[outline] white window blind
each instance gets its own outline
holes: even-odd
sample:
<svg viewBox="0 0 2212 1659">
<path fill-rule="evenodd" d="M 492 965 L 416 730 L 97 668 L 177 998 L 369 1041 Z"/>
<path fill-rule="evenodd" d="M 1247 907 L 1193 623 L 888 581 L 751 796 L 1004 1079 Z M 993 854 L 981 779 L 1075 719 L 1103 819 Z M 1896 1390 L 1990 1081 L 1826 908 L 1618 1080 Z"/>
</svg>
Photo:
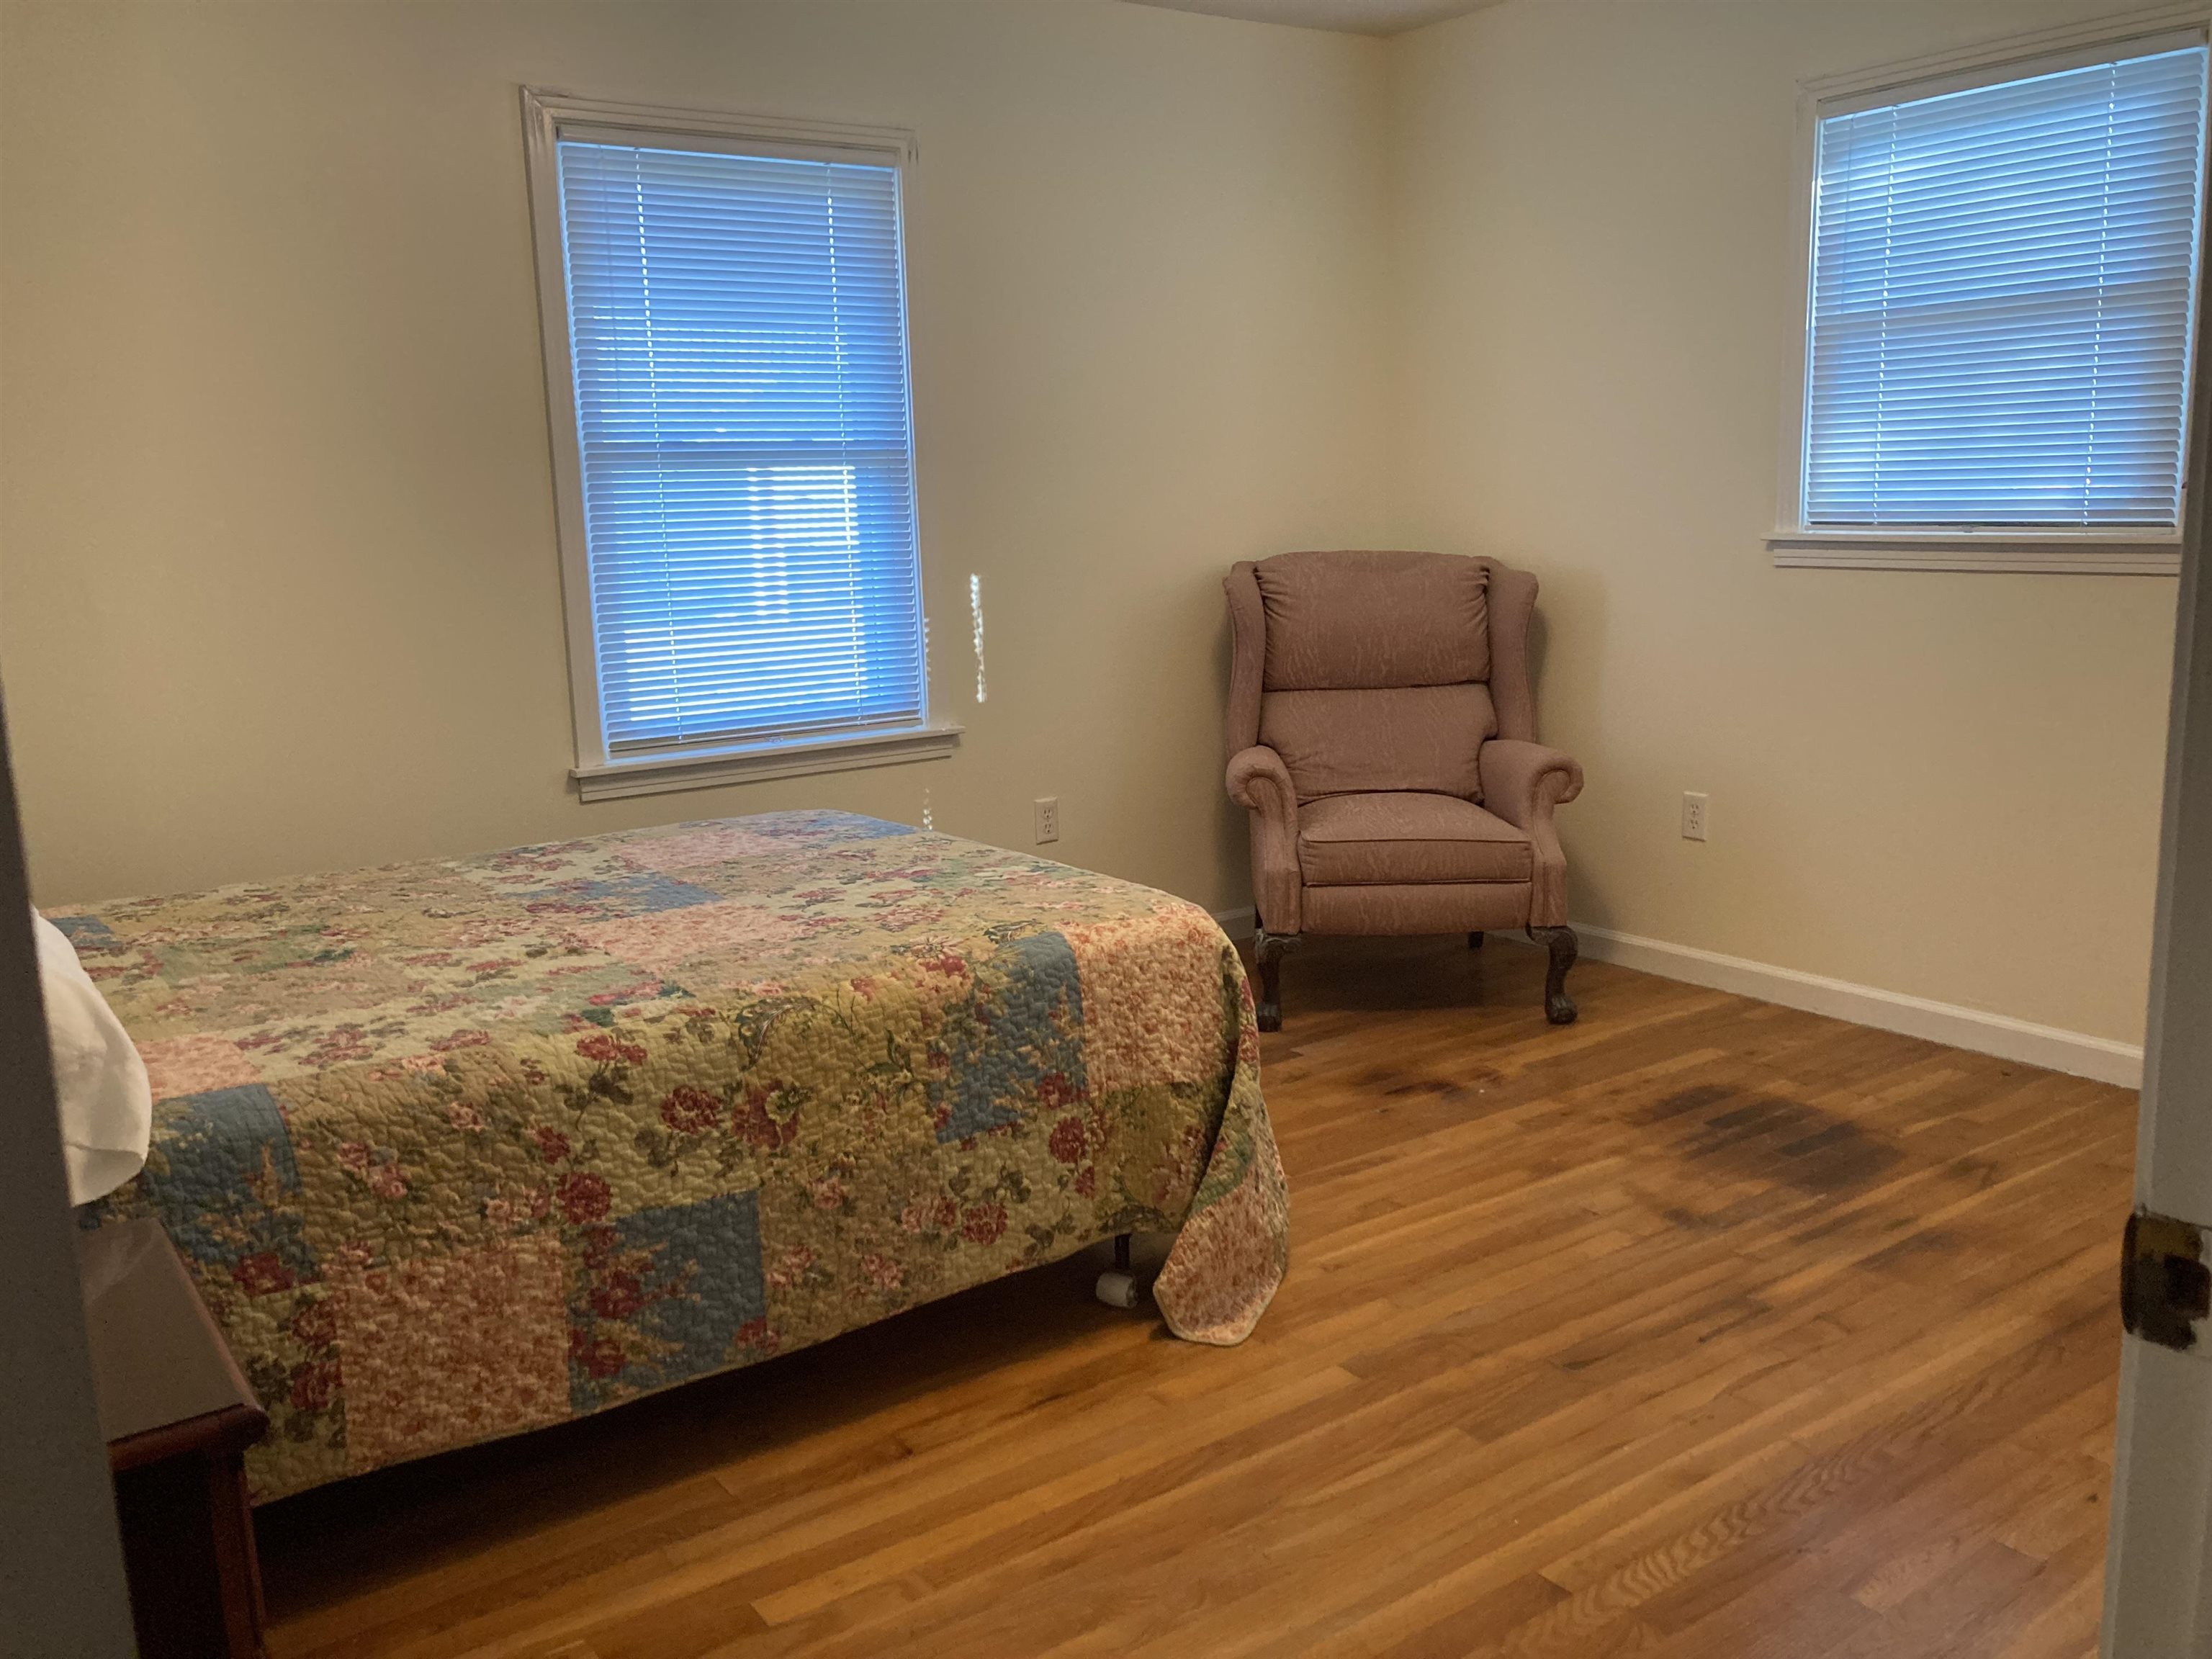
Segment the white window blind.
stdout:
<svg viewBox="0 0 2212 1659">
<path fill-rule="evenodd" d="M 560 205 L 600 717 L 609 757 L 914 726 L 926 718 L 896 167 L 562 137 L 557 146 Z"/>
<path fill-rule="evenodd" d="M 2179 523 L 2205 114 L 2206 49 L 2191 45 L 1826 116 L 1819 120 L 1801 514 L 1805 526 L 2060 527 L 2084 533 Z"/>
</svg>

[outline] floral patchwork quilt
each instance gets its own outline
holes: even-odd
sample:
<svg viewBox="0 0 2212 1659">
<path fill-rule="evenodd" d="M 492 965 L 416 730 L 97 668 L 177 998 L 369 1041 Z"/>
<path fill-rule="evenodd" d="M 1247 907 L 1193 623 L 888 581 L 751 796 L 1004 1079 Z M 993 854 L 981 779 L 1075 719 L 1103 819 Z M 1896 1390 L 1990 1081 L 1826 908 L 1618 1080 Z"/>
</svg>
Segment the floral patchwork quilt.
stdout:
<svg viewBox="0 0 2212 1659">
<path fill-rule="evenodd" d="M 272 1419 L 247 1466 L 257 1499 L 586 1413 L 706 1374 L 755 1362 L 1128 1230 L 1177 1231 L 1155 1299 L 1175 1333 L 1206 1343 L 1240 1341 L 1266 1309 L 1287 1262 L 1287 1195 L 1260 1085 L 1252 1002 L 1233 949 L 1206 912 L 1157 891 L 968 842 L 840 812 L 784 812 L 623 833 L 488 855 L 113 903 L 55 915 L 143 1054 L 157 1098 L 152 1153 L 143 1175 L 88 1214 L 90 1225 L 150 1214 L 165 1224 Z"/>
</svg>

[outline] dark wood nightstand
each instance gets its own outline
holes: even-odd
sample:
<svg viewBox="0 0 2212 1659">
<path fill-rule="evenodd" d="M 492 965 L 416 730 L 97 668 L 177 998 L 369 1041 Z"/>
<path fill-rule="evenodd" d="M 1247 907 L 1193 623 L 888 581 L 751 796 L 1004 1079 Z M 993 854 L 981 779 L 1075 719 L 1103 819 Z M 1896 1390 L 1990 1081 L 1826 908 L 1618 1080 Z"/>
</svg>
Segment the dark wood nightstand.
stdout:
<svg viewBox="0 0 2212 1659">
<path fill-rule="evenodd" d="M 111 1464 L 141 1659 L 261 1659 L 264 1612 L 241 1454 L 264 1434 L 268 1422 L 166 1234 L 155 1220 L 145 1219 L 80 1234 L 79 1252 L 94 1385 Z"/>
</svg>

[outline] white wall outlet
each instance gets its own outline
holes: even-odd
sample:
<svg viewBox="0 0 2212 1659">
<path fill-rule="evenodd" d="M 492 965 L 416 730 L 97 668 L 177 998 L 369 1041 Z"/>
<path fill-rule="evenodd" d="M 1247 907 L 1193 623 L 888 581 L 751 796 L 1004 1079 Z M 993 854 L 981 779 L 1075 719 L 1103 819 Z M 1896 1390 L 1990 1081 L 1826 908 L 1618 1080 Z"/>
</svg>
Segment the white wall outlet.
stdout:
<svg viewBox="0 0 2212 1659">
<path fill-rule="evenodd" d="M 1037 844 L 1054 842 L 1059 839 L 1059 804 L 1056 797 L 1036 799 L 1033 803 L 1034 822 L 1034 838 Z"/>
<path fill-rule="evenodd" d="M 1705 793 L 1686 792 L 1682 797 L 1680 833 L 1684 838 L 1702 842 L 1707 840 L 1708 796 Z"/>
</svg>

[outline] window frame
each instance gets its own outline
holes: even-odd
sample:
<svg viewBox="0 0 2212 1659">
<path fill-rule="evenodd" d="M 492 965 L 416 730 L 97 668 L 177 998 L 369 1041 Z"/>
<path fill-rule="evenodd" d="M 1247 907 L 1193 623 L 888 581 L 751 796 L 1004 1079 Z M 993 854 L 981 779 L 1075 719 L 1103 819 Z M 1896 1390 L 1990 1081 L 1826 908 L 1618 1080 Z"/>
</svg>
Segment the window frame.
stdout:
<svg viewBox="0 0 2212 1659">
<path fill-rule="evenodd" d="M 2182 550 L 2181 521 L 2193 481 L 2187 473 L 2199 317 L 2192 313 L 2185 368 L 2181 510 L 2173 530 L 2118 535 L 2105 530 L 2031 529 L 2011 526 L 1920 531 L 1807 525 L 1802 519 L 1802 494 L 1812 334 L 1813 224 L 1820 124 L 1826 117 L 2099 63 L 2117 54 L 2212 45 L 2212 22 L 2201 3 L 2119 15 L 1798 83 L 1796 135 L 1792 176 L 1793 286 L 1784 357 L 1785 367 L 1775 530 L 1765 539 L 1775 567 L 2179 576 Z M 2195 267 L 2201 273 L 2212 216 L 2201 209 Z"/>
<path fill-rule="evenodd" d="M 957 746 L 963 727 L 936 714 L 928 642 L 929 572 L 921 544 L 919 461 L 913 419 L 911 318 L 905 292 L 905 226 L 915 141 L 908 129 L 726 113 L 613 101 L 524 86 L 521 98 L 555 495 L 574 749 L 571 776 L 581 801 L 726 786 L 743 781 L 946 758 Z M 921 603 L 922 713 L 916 725 L 616 754 L 607 742 L 600 697 L 577 397 L 573 360 L 557 145 L 564 137 L 623 143 L 661 143 L 671 148 L 749 155 L 896 167 L 899 171 L 902 311 L 908 359 L 908 452 L 915 492 L 916 575 Z"/>
</svg>

